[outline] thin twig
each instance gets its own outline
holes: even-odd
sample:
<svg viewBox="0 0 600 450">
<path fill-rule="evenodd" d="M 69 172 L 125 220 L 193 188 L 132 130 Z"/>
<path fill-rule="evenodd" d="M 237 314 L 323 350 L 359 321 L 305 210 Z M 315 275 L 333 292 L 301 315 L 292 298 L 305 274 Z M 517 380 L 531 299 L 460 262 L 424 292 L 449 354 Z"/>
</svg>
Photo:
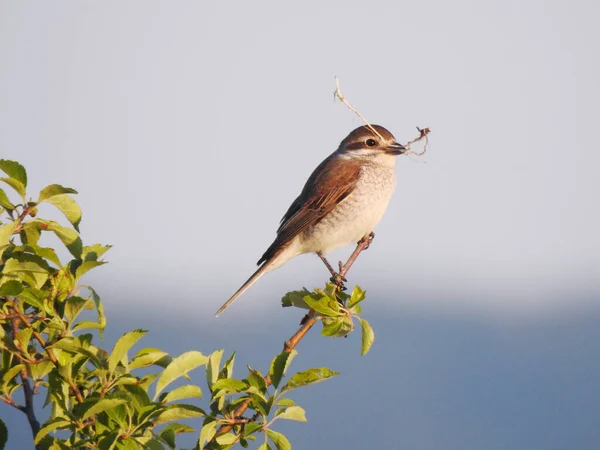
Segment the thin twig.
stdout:
<svg viewBox="0 0 600 450">
<path fill-rule="evenodd" d="M 60 367 L 60 364 L 55 356 L 50 349 L 46 348 L 46 343 L 44 339 L 39 332 L 34 329 L 32 335 L 38 342 L 44 350 L 55 367 Z M 70 387 L 78 402 L 81 403 L 85 400 L 81 392 L 77 386 L 73 381 L 66 380 Z M 24 315 L 18 308 L 15 301 L 12 301 L 12 307 L 15 312 L 19 317 L 22 323 L 28 328 L 33 328 L 31 324 L 26 319 Z"/>
<path fill-rule="evenodd" d="M 20 376 L 24 393 L 25 403 L 24 407 L 21 409 L 25 414 L 28 420 L 34 439 L 40 429 L 40 424 L 36 417 L 33 401 L 34 392 L 29 381 L 29 376 L 25 362 L 21 355 L 17 353 L 16 356 L 20 363 L 25 365 L 20 372 Z M 11 322 L 13 339 L 17 342 L 17 335 L 19 331 L 19 327 L 21 320 L 17 317 L 12 317 Z M 23 349 L 19 348 L 22 352 Z"/>
<path fill-rule="evenodd" d="M 339 80 L 337 76 L 335 76 L 336 88 L 334 92 L 334 98 L 337 98 L 344 104 L 360 118 L 370 130 L 374 132 L 380 139 L 385 140 L 378 131 L 359 113 L 357 109 L 352 106 L 345 98 L 341 92 L 340 86 L 339 84 Z"/>
<path fill-rule="evenodd" d="M 422 128 L 416 127 L 420 134 L 420 136 L 404 145 L 409 150 L 402 154 L 409 155 L 422 156 L 427 151 L 428 145 L 428 138 L 427 136 L 430 132 L 430 128 Z M 370 130 L 374 132 L 377 136 L 383 140 L 383 138 L 379 132 L 361 115 L 359 111 L 348 102 L 340 90 L 339 78 L 335 76 L 336 89 L 334 92 L 334 98 L 338 99 L 360 118 Z M 411 145 L 422 140 L 423 139 L 426 141 L 422 152 L 416 152 L 409 149 Z"/>
<path fill-rule="evenodd" d="M 422 128 L 416 127 L 419 132 L 419 137 L 403 145 L 409 150 L 403 153 L 405 155 L 412 155 L 421 156 L 425 154 L 428 148 L 428 135 L 431 131 L 430 128 Z M 426 140 L 422 152 L 416 152 L 409 149 L 412 147 L 410 146 L 422 140 Z"/>
<path fill-rule="evenodd" d="M 314 311 L 310 310 L 307 316 L 297 331 L 289 339 L 284 342 L 283 352 L 290 353 L 299 343 L 320 318 L 319 316 L 314 314 Z M 339 272 L 340 277 L 340 281 L 336 283 L 336 289 L 340 291 L 342 280 L 345 276 L 361 252 L 365 250 L 370 244 L 375 234 L 371 233 L 372 234 L 364 238 L 358 243 L 356 248 Z M 226 424 L 220 426 L 212 440 L 205 445 L 204 450 L 212 449 L 216 442 L 216 437 L 225 434 L 232 430 L 234 425 Z M 235 419 L 242 417 L 253 399 L 248 398 L 238 406 L 232 415 Z M 264 377 L 266 387 L 272 384 L 269 374 Z"/>
<path fill-rule="evenodd" d="M 0 399 L 1 400 L 7 404 L 23 412 L 25 412 L 25 407 L 21 405 L 16 403 L 13 399 L 8 397 L 2 396 Z"/>
</svg>

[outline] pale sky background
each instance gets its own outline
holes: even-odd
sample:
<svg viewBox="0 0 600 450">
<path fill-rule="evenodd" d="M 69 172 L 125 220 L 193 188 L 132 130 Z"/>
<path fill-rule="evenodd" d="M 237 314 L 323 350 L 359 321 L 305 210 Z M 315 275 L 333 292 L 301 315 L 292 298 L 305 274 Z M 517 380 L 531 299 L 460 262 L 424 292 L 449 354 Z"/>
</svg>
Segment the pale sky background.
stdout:
<svg viewBox="0 0 600 450">
<path fill-rule="evenodd" d="M 263 357 L 266 365 L 301 316 L 279 307 L 279 297 L 290 288 L 322 286 L 328 273 L 315 256 L 303 255 L 264 277 L 217 321 L 211 315 L 255 269 L 255 263 L 274 237 L 278 222 L 312 171 L 360 121 L 333 97 L 334 74 L 340 77 L 344 94 L 370 121 L 387 127 L 401 143 L 416 137 L 415 126 L 432 128 L 430 149 L 425 158 L 399 158 L 398 188 L 373 244 L 350 272 L 349 283 L 368 289 L 367 314 L 376 330 L 379 356 L 372 356 L 368 367 L 403 372 L 411 353 L 417 382 L 433 372 L 423 361 L 432 354 L 453 355 L 446 367 L 464 388 L 460 397 L 443 376 L 410 390 L 412 400 L 423 408 L 396 444 L 384 444 L 386 428 L 378 431 L 380 448 L 443 449 L 563 448 L 573 424 L 582 443 L 577 448 L 600 448 L 596 428 L 598 414 L 597 363 L 581 367 L 597 356 L 600 319 L 600 214 L 598 205 L 600 152 L 595 131 L 600 118 L 599 5 L 593 1 L 439 1 L 305 2 L 298 6 L 279 2 L 30 2 L 0 1 L 0 157 L 19 161 L 28 169 L 31 194 L 53 182 L 76 188 L 85 214 L 81 226 L 84 243 L 114 244 L 107 258 L 112 262 L 87 280 L 102 293 L 108 313 L 126 330 L 144 326 L 170 337 L 155 344 L 181 354 L 200 341 L 194 333 L 207 333 L 201 348 L 207 353 L 234 336 L 227 349 L 242 352 L 249 338 L 240 323 L 266 330 L 279 323 L 272 335 L 257 336 L 275 347 Z M 307 366 L 311 352 L 331 351 L 323 363 L 357 375 L 367 360 L 357 358 L 357 339 L 325 345 L 317 338 L 305 348 L 297 370 Z M 533 432 L 537 419 L 547 418 L 547 405 L 525 395 L 537 386 L 547 386 L 546 401 L 571 382 L 589 409 L 573 402 L 580 419 L 557 397 L 555 422 L 544 421 L 546 433 Z M 495 429 L 514 409 L 495 409 L 486 423 L 489 404 L 515 395 L 523 402 L 516 410 L 533 409 L 521 436 L 513 427 Z M 423 397 L 439 391 L 439 397 L 457 395 L 457 412 L 449 408 L 447 417 L 428 410 Z M 490 400 L 468 390 L 480 370 L 485 378 L 507 375 L 506 392 L 489 385 L 484 389 Z M 324 421 L 303 425 L 293 448 L 309 448 L 306 433 L 315 437 Z M 523 388 L 518 360 L 548 377 L 545 385 L 532 376 Z M 333 382 L 318 392 L 336 403 L 348 384 Z M 327 448 L 352 448 L 358 437 L 345 440 L 329 431 Z M 393 319 L 404 325 L 402 345 L 396 346 Z M 432 336 L 443 336 L 437 348 L 430 347 Z M 465 441 L 459 430 L 478 431 Z M 383 348 L 391 349 L 395 361 L 384 358 Z M 345 257 L 351 248 L 334 253 L 333 259 Z M 188 329 L 191 339 L 172 335 Z M 482 368 L 486 356 L 497 363 Z M 362 408 L 376 408 L 365 398 Z M 565 363 L 572 371 L 559 372 Z"/>
</svg>

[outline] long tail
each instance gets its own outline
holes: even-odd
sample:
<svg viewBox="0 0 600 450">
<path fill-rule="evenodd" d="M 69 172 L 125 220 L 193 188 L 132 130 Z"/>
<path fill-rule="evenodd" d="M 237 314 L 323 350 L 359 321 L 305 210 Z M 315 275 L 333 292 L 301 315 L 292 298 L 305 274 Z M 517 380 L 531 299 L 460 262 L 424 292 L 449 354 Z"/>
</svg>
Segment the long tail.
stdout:
<svg viewBox="0 0 600 450">
<path fill-rule="evenodd" d="M 215 314 L 216 318 L 226 309 L 240 296 L 250 287 L 265 273 L 269 270 L 270 262 L 269 260 L 262 265 L 258 269 L 238 290 L 234 293 L 232 297 L 223 304 Z"/>
</svg>

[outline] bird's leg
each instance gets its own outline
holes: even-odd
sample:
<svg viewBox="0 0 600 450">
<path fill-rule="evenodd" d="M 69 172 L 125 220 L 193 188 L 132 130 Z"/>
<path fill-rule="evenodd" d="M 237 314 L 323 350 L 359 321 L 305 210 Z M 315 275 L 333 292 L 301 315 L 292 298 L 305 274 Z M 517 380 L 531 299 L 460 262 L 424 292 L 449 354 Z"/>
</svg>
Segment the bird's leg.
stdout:
<svg viewBox="0 0 600 450">
<path fill-rule="evenodd" d="M 346 290 L 346 289 L 343 283 L 348 280 L 343 277 L 340 276 L 340 273 L 336 272 L 330 264 L 323 255 L 319 252 L 317 252 L 317 254 L 326 266 L 332 276 L 331 276 L 330 280 L 331 282 L 339 285 L 341 290 Z M 340 262 L 340 266 L 341 268 L 341 264 Z"/>
<path fill-rule="evenodd" d="M 337 275 L 337 274 L 333 268 L 326 259 L 321 252 L 317 252 L 317 254 L 326 266 L 332 276 L 333 277 Z"/>
</svg>

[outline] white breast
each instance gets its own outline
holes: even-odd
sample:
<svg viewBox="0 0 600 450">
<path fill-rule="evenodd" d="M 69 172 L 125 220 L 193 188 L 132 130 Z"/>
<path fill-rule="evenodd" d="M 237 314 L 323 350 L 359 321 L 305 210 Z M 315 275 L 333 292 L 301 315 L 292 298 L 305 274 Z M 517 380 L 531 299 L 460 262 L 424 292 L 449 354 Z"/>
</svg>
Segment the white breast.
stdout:
<svg viewBox="0 0 600 450">
<path fill-rule="evenodd" d="M 359 180 L 352 193 L 347 197 L 314 227 L 307 232 L 301 240 L 300 245 L 302 252 L 321 252 L 325 254 L 335 249 L 358 241 L 372 231 L 378 223 L 386 210 L 395 187 L 395 178 L 394 163 L 389 164 L 386 158 L 386 164 L 365 164 L 361 170 Z"/>
</svg>

